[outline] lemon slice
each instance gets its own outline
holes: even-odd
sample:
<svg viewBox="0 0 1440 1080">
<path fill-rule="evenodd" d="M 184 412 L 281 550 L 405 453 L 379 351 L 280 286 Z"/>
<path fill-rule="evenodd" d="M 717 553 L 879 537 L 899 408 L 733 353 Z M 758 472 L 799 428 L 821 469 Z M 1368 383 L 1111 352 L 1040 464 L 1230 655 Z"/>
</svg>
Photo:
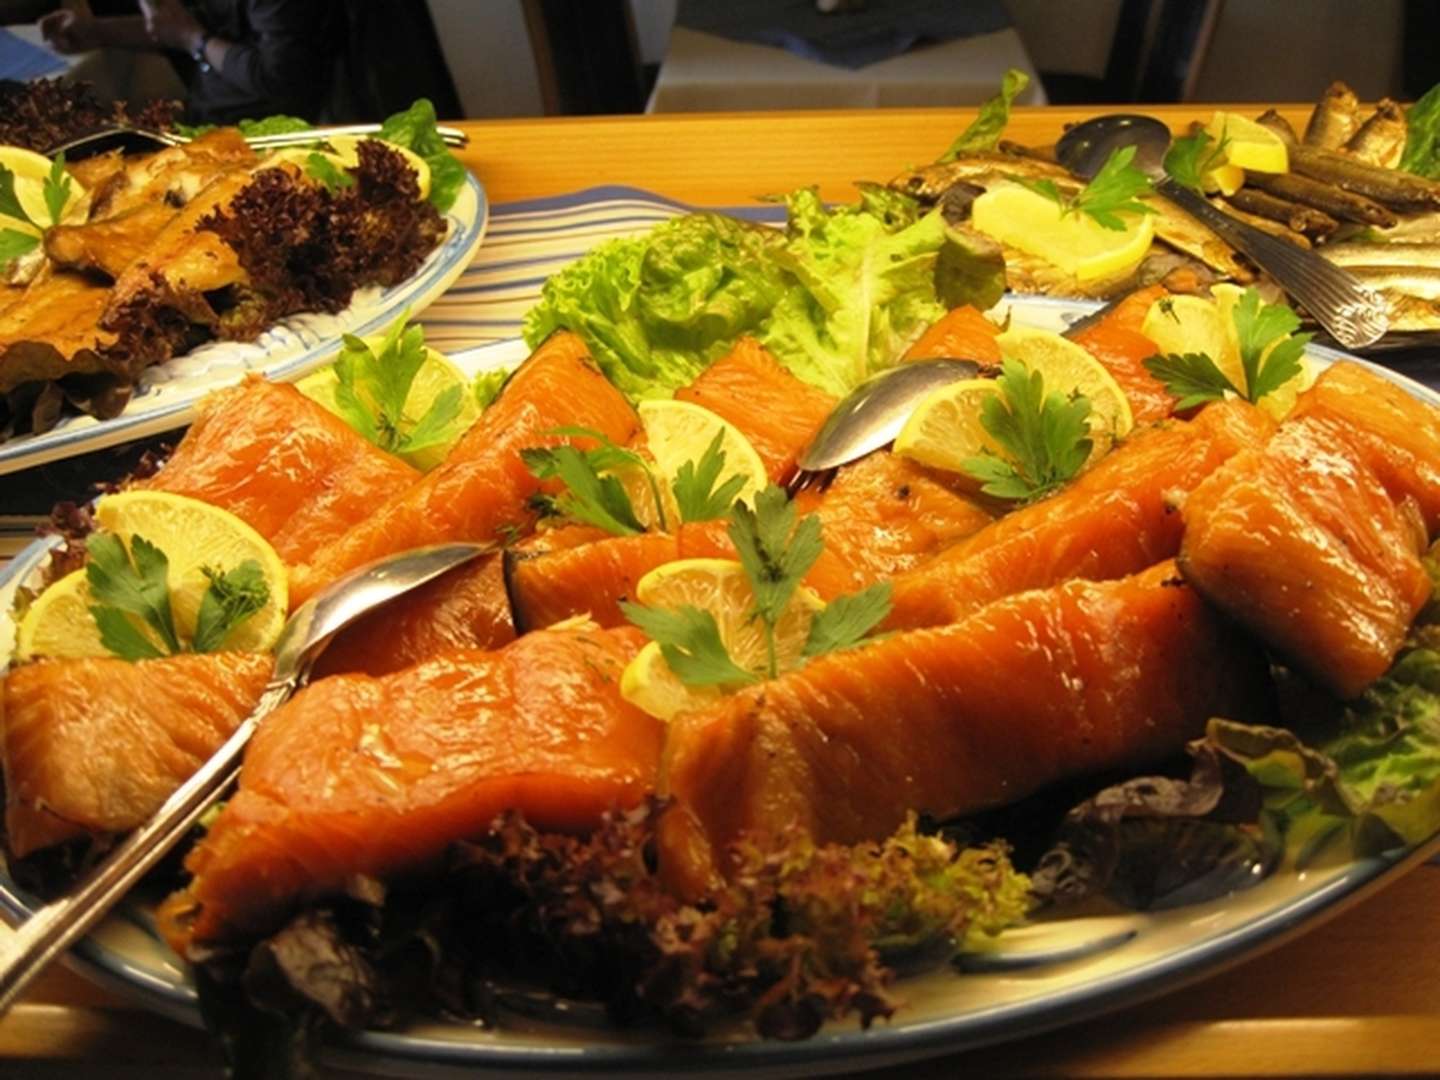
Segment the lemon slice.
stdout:
<svg viewBox="0 0 1440 1080">
<path fill-rule="evenodd" d="M 1284 141 L 1274 132 L 1255 121 L 1236 113 L 1217 111 L 1205 131 L 1218 143 L 1228 137 L 1225 152 L 1226 163 L 1241 169 L 1269 173 L 1282 173 L 1288 171 L 1288 153 Z"/>
<path fill-rule="evenodd" d="M 985 451 L 1004 457 L 1004 453 L 982 426 L 980 420 L 985 399 L 999 393 L 995 380 L 978 379 L 958 382 L 937 389 L 924 397 L 903 427 L 894 444 L 894 453 L 925 465 L 952 472 L 963 473 L 965 461 Z"/>
<path fill-rule="evenodd" d="M 762 622 L 748 618 L 755 598 L 740 562 L 722 559 L 687 559 L 664 564 L 640 578 L 634 594 L 640 603 L 662 609 L 675 609 L 688 605 L 709 612 L 716 621 L 722 641 L 735 664 L 760 676 L 767 672 L 768 654 Z M 621 675 L 621 696 L 650 714 L 664 720 L 719 700 L 725 692 L 715 687 L 685 685 L 671 670 L 658 643 L 652 642 L 643 647 Z M 797 667 L 801 662 L 812 619 L 825 606 L 814 591 L 803 585 L 798 588 L 774 629 L 777 666 L 781 672 Z"/>
<path fill-rule="evenodd" d="M 14 146 L 0 146 L 0 164 L 14 175 L 14 188 L 17 201 L 31 221 L 0 214 L 0 229 L 13 229 L 37 236 L 42 229 L 54 224 L 44 196 L 45 184 L 52 167 L 52 161 L 43 155 Z M 60 223 L 68 224 L 83 223 L 88 217 L 90 201 L 89 193 L 73 176 L 69 176 L 69 193 L 60 214 Z"/>
<path fill-rule="evenodd" d="M 461 388 L 460 411 L 452 426 L 455 435 L 447 442 L 400 453 L 401 458 L 421 471 L 427 471 L 439 464 L 479 416 L 481 409 L 473 393 L 469 392 L 469 381 L 464 373 L 444 355 L 427 347 L 425 360 L 418 370 L 405 401 L 401 434 L 406 434 L 423 417 L 440 394 L 457 385 Z M 305 395 L 343 419 L 335 396 L 340 382 L 331 364 L 297 380 L 296 387 Z M 373 335 L 364 340 L 373 348 L 378 348 L 385 335 Z"/>
<path fill-rule="evenodd" d="M 1245 184 L 1245 169 L 1233 164 L 1225 163 L 1206 170 L 1201 179 L 1202 187 L 1207 192 L 1217 192 L 1228 197 L 1240 189 Z"/>
<path fill-rule="evenodd" d="M 745 479 L 737 498 L 749 500 L 767 485 L 768 479 L 764 463 L 750 442 L 739 429 L 713 412 L 693 403 L 668 399 L 642 401 L 638 408 L 648 450 L 665 480 L 663 487 L 668 491 L 670 482 L 687 462 L 699 462 L 718 432 L 726 459 L 716 487 L 737 474 Z"/>
<path fill-rule="evenodd" d="M 1124 215 L 1129 225 L 1123 230 L 1108 230 L 1084 213 L 1063 214 L 1057 203 L 1018 184 L 1000 182 L 975 199 L 971 210 L 974 227 L 999 241 L 1049 261 L 1082 281 L 1121 277 L 1131 272 L 1149 251 L 1154 236 L 1149 214 Z"/>
<path fill-rule="evenodd" d="M 1031 370 L 1042 374 L 1046 392 L 1079 393 L 1086 397 L 1091 405 L 1090 426 L 1096 454 L 1103 453 L 1110 443 L 1127 435 L 1134 426 L 1133 414 L 1127 397 L 1112 375 L 1084 348 L 1057 333 L 1030 327 L 1012 326 L 995 338 L 1004 358 L 1019 360 Z"/>
<path fill-rule="evenodd" d="M 1317 374 L 1307 358 L 1302 356 L 1300 372 L 1290 380 L 1261 397 L 1257 405 L 1279 420 L 1287 416 L 1293 408 L 1300 393 L 1313 383 Z M 1239 367 L 1239 334 L 1234 319 L 1234 309 L 1246 290 L 1231 283 L 1216 283 L 1211 289 L 1215 304 L 1234 351 Z M 1265 350 L 1260 360 L 1263 366 L 1278 341 Z M 1246 384 L 1242 381 L 1235 384 L 1242 387 Z"/>
<path fill-rule="evenodd" d="M 268 603 L 234 628 L 222 645 L 226 650 L 269 651 L 278 639 L 288 608 L 287 570 L 270 544 L 246 523 L 231 513 L 195 499 L 157 491 L 133 491 L 104 496 L 96 505 L 95 518 L 101 528 L 120 537 L 128 548 L 137 534 L 159 548 L 167 556 L 171 609 L 177 635 L 185 645 L 193 636 L 201 601 L 210 583 L 203 571 L 206 567 L 225 572 L 248 560 L 257 561 L 269 591 Z M 17 657 L 22 660 L 34 657 L 84 657 L 108 655 L 89 609 L 94 603 L 84 569 L 68 574 L 45 590 L 27 611 L 17 634 Z M 137 622 L 137 627 L 158 646 L 160 640 Z"/>
<path fill-rule="evenodd" d="M 1155 343 L 1158 353 L 1163 355 L 1205 353 L 1238 390 L 1246 391 L 1246 379 L 1240 359 L 1238 341 L 1231 310 L 1241 290 L 1236 290 L 1236 297 L 1221 293 L 1221 286 L 1214 289 L 1215 301 L 1191 295 L 1177 295 L 1161 299 L 1151 305 L 1142 323 L 1141 333 Z"/>
</svg>

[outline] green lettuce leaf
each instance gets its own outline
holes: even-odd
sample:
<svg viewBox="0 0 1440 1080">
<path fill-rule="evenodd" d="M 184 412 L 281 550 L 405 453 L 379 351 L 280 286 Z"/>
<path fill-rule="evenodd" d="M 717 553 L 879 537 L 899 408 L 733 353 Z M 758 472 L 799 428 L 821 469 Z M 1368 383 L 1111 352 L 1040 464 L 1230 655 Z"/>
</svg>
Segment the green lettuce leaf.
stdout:
<svg viewBox="0 0 1440 1080">
<path fill-rule="evenodd" d="M 433 105 L 428 99 L 420 98 L 408 109 L 390 116 L 382 124 L 378 138 L 412 151 L 425 160 L 431 171 L 431 186 L 428 200 L 442 213 L 451 207 L 465 181 L 465 168 L 447 147 L 438 131 L 438 122 Z"/>
<path fill-rule="evenodd" d="M 688 214 L 659 225 L 643 236 L 609 241 L 546 280 L 540 301 L 525 317 L 523 335 L 532 349 L 557 329 L 572 330 L 585 340 L 598 364 L 615 385 L 633 398 L 662 397 L 688 383 L 744 333 L 756 331 L 785 292 L 782 271 L 769 254 L 784 243 L 780 233 L 714 214 Z"/>
<path fill-rule="evenodd" d="M 1440 177 L 1440 84 L 1436 84 L 1407 111 L 1407 140 L 1399 165 L 1400 169 L 1431 178 Z"/>
<path fill-rule="evenodd" d="M 984 103 L 980 108 L 978 117 L 952 144 L 938 160 L 942 163 L 951 161 L 963 153 L 992 150 L 996 147 L 1008 122 L 1010 110 L 1014 100 L 1029 84 L 1029 76 L 1021 70 L 1012 68 L 1005 72 L 999 93 Z"/>
</svg>

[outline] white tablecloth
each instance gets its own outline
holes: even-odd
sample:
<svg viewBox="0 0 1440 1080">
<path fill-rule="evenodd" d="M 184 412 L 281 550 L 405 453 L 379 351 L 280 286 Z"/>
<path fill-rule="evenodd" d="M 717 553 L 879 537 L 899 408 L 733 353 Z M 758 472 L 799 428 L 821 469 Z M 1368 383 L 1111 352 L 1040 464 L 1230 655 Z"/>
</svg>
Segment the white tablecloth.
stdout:
<svg viewBox="0 0 1440 1080">
<path fill-rule="evenodd" d="M 1019 100 L 1026 104 L 1046 104 L 1045 95 L 1018 35 L 1013 29 L 923 46 L 896 57 L 855 70 L 815 62 L 774 47 L 739 42 L 675 26 L 647 110 L 661 112 L 976 105 L 995 94 L 1005 71 L 1013 66 L 1029 73 L 1033 81 Z"/>
</svg>

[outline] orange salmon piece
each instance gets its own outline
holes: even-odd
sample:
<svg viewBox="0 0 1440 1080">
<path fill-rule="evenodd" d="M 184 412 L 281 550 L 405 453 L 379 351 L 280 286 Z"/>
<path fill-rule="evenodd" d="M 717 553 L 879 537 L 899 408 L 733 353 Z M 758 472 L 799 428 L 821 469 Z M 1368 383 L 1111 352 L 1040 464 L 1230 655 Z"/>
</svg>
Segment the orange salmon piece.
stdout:
<svg viewBox="0 0 1440 1080">
<path fill-rule="evenodd" d="M 1071 578 L 1102 580 L 1123 577 L 1178 553 L 1183 525 L 1172 504 L 1241 450 L 1265 443 L 1276 427 L 1265 413 L 1242 401 L 1225 401 L 1206 406 L 1191 422 L 1176 421 L 1137 433 L 1058 494 L 1010 513 L 922 565 L 894 578 L 893 608 L 886 625 L 892 629 L 938 626 L 959 621 L 994 600 L 1028 589 L 1044 588 Z"/>
<path fill-rule="evenodd" d="M 705 407 L 734 425 L 749 440 L 765 465 L 771 481 L 781 481 L 788 477 L 795 467 L 795 460 L 836 405 L 834 397 L 791 374 L 756 340 L 746 337 L 740 339 L 730 352 L 707 368 L 691 385 L 675 392 L 675 398 Z"/>
<path fill-rule="evenodd" d="M 902 357 L 902 362 L 931 358 L 951 358 L 972 360 L 985 365 L 999 365 L 1003 358 L 995 340 L 1001 330 L 973 305 L 964 305 L 950 311 L 930 326 Z"/>
<path fill-rule="evenodd" d="M 634 804 L 654 790 L 664 726 L 625 702 L 618 693 L 619 674 L 645 640 L 636 630 L 531 633 L 498 651 L 456 651 L 388 676 L 338 675 L 313 683 L 265 721 L 248 750 L 236 793 L 185 863 L 194 880 L 163 907 L 162 928 L 178 951 L 188 944 L 262 933 L 274 927 L 298 904 L 340 891 L 353 875 L 390 876 L 432 870 L 452 842 L 483 834 L 498 813 L 516 809 L 542 830 L 582 832 L 597 826 L 604 811 Z"/>
<path fill-rule="evenodd" d="M 287 384 L 275 384 L 254 376 L 238 386 L 215 393 L 203 401 L 200 416 L 188 430 L 168 462 L 156 475 L 134 486 L 197 498 L 237 515 L 268 540 L 288 567 L 301 564 L 367 517 L 394 492 L 414 484 L 420 474 L 404 462 L 369 443 L 343 421 Z"/>
<path fill-rule="evenodd" d="M 500 554 L 496 554 L 456 568 L 430 582 L 387 603 L 339 632 L 315 664 L 316 677 L 343 672 L 362 672 L 373 675 L 389 674 L 456 648 L 497 649 L 516 637 L 505 588 Z"/>
<path fill-rule="evenodd" d="M 890 834 L 912 810 L 943 819 L 1011 802 L 1057 780 L 1104 770 L 1146 767 L 1178 751 L 1216 715 L 1251 721 L 1267 715 L 1269 675 L 1263 654 L 1181 580 L 1169 561 L 1131 577 L 1105 582 L 1075 581 L 1002 599 L 954 626 L 898 634 L 859 648 L 822 657 L 776 680 L 744 689 L 712 708 L 672 720 L 661 780 L 662 793 L 677 801 L 661 824 L 661 861 L 668 879 L 690 896 L 724 870 L 725 852 L 741 835 L 771 835 L 795 823 L 820 843 L 874 840 Z"/>
<path fill-rule="evenodd" d="M 804 580 L 826 600 L 860 589 L 920 563 L 924 557 L 988 524 L 992 515 L 966 496 L 952 491 L 928 469 L 887 453 L 877 453 L 843 469 L 821 497 L 804 491 L 796 501 L 799 514 L 818 513 L 825 549 Z M 618 602 L 633 597 L 637 581 L 652 569 L 677 559 L 711 557 L 736 558 L 725 521 L 682 524 L 674 533 L 649 533 L 637 536 L 610 536 L 560 550 L 535 551 L 527 544 L 506 553 L 506 580 L 518 629 L 536 629 L 579 614 L 588 614 L 604 627 L 625 624 Z"/>
<path fill-rule="evenodd" d="M 1365 431 L 1321 405 L 1308 401 L 1266 446 L 1236 456 L 1186 498 L 1180 564 L 1186 579 L 1211 601 L 1237 619 L 1314 680 L 1346 699 L 1355 697 L 1391 665 L 1415 616 L 1431 594 L 1431 582 L 1420 560 L 1427 538 L 1416 500 L 1405 494 L 1398 503 L 1379 473 L 1367 463 L 1373 449 L 1385 465 L 1393 465 L 1402 447 L 1378 444 L 1378 431 Z M 1391 410 L 1383 395 L 1345 398 L 1346 406 L 1390 420 Z M 1316 387 L 1322 399 L 1332 391 Z"/>
<path fill-rule="evenodd" d="M 1095 323 L 1068 336 L 1088 351 L 1108 370 L 1125 393 L 1137 424 L 1163 419 L 1173 414 L 1176 400 L 1144 366 L 1144 361 L 1158 354 L 1157 346 L 1140 331 L 1148 310 L 1157 301 L 1170 294 L 1163 286 L 1157 285 L 1134 291 L 1121 300 Z"/>
<path fill-rule="evenodd" d="M 627 400 L 589 362 L 587 349 L 577 336 L 562 331 L 547 339 L 510 379 L 500 396 L 453 448 L 444 462 L 415 483 L 371 507 L 366 518 L 333 543 L 311 552 L 311 561 L 293 571 L 291 584 L 292 602 L 298 604 L 322 586 L 365 563 L 410 548 L 456 540 L 496 540 L 506 528 L 529 531 L 537 514 L 527 502 L 541 487 L 521 458 L 521 450 L 570 441 L 550 433 L 559 426 L 574 425 L 589 428 L 622 445 L 636 432 L 637 418 Z"/>
<path fill-rule="evenodd" d="M 1440 532 L 1440 409 L 1419 400 L 1392 381 L 1355 363 L 1337 363 L 1326 369 L 1311 388 L 1299 397 L 1293 417 L 1324 416 L 1340 421 L 1347 442 L 1359 459 L 1372 469 L 1395 501 L 1411 500 L 1419 510 L 1431 537 Z"/>
<path fill-rule="evenodd" d="M 0 714 L 3 718 L 7 837 L 11 854 L 17 857 L 84 832 L 123 833 L 140 825 L 214 752 L 252 710 L 269 679 L 273 660 L 263 653 L 188 654 L 135 662 L 112 658 L 44 660 L 12 669 L 0 684 Z"/>
</svg>

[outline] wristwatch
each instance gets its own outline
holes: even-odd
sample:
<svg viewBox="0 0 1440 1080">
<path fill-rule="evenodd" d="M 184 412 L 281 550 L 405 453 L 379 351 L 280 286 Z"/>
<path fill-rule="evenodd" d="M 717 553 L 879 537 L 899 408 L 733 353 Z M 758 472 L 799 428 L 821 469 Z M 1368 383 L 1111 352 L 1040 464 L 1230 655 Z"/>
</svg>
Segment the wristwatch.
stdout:
<svg viewBox="0 0 1440 1080">
<path fill-rule="evenodd" d="M 206 31 L 202 31 L 199 41 L 191 53 L 192 58 L 195 62 L 199 71 L 206 74 L 212 71 L 212 66 L 206 57 L 206 47 L 212 36 Z"/>
</svg>

